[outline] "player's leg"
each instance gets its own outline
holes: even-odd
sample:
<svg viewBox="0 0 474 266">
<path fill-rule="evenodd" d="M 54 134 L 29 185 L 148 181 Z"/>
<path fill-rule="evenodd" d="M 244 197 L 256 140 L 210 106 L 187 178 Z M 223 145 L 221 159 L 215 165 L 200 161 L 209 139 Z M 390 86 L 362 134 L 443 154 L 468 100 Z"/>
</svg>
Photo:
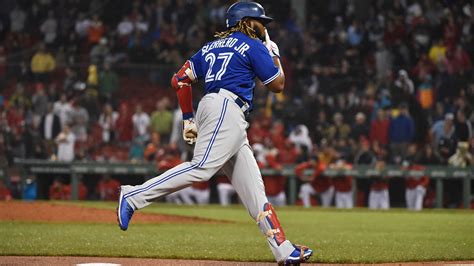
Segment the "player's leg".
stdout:
<svg viewBox="0 0 474 266">
<path fill-rule="evenodd" d="M 407 188 L 406 191 L 405 195 L 407 208 L 410 209 L 414 209 L 414 203 L 415 197 L 414 199 L 415 194 L 414 193 L 415 191 L 416 190 Z"/>
<path fill-rule="evenodd" d="M 326 208 L 331 206 L 334 195 L 334 187 L 332 186 L 330 186 L 327 190 L 322 193 L 321 194 L 321 198 L 322 206 Z"/>
<path fill-rule="evenodd" d="M 171 203 L 177 204 L 180 205 L 183 203 L 179 197 L 179 192 L 174 192 L 176 193 L 172 193 L 166 196 L 166 202 Z"/>
<path fill-rule="evenodd" d="M 299 196 L 303 203 L 303 206 L 308 208 L 311 207 L 311 196 L 315 194 L 315 190 L 314 189 L 310 183 L 306 183 L 302 185 L 301 185 L 300 189 Z"/>
<path fill-rule="evenodd" d="M 377 205 L 376 192 L 374 190 L 370 190 L 369 195 L 369 209 L 377 209 Z"/>
<path fill-rule="evenodd" d="M 126 230 L 134 211 L 147 206 L 157 199 L 189 186 L 194 182 L 200 182 L 209 180 L 223 165 L 227 161 L 234 155 L 236 150 L 240 147 L 246 137 L 240 133 L 238 128 L 236 128 L 235 119 L 243 116 L 238 106 L 234 103 L 229 103 L 229 99 L 223 97 L 216 94 L 208 94 L 201 100 L 196 118 L 196 122 L 198 129 L 198 136 L 194 151 L 194 155 L 192 161 L 183 163 L 150 180 L 138 186 L 122 186 L 119 201 L 119 206 L 117 212 L 120 228 Z M 239 125 L 244 132 L 246 125 Z M 229 110 L 229 108 L 234 108 L 234 110 Z M 234 112 L 238 110 L 240 114 Z"/>
<path fill-rule="evenodd" d="M 261 174 L 249 145 L 245 144 L 236 154 L 231 160 L 230 159 L 222 169 L 230 179 L 236 191 L 253 220 L 256 221 L 261 231 L 266 237 L 273 254 L 277 262 L 285 261 L 289 256 L 298 251 L 292 243 L 286 239 L 285 235 L 277 217 L 275 211 L 267 199 Z M 304 254 L 305 258 L 311 255 L 313 251 L 307 250 Z"/>
<path fill-rule="evenodd" d="M 340 192 L 336 191 L 335 194 L 335 202 L 336 208 L 343 208 L 343 199 L 342 192 Z"/>
<path fill-rule="evenodd" d="M 389 199 L 389 193 L 388 189 L 386 189 L 381 192 L 381 204 L 380 208 L 386 210 L 390 208 Z"/>
<path fill-rule="evenodd" d="M 353 197 L 353 193 L 351 192 L 346 192 L 344 196 L 345 206 L 345 208 L 352 209 L 354 206 Z"/>
<path fill-rule="evenodd" d="M 187 205 L 194 205 L 195 203 L 192 198 L 193 198 L 193 192 L 192 187 L 187 187 L 175 193 L 179 193 L 178 194 L 183 203 Z"/>
<path fill-rule="evenodd" d="M 201 205 L 208 204 L 209 204 L 210 194 L 210 190 L 208 189 L 199 189 L 193 188 L 194 192 L 194 196 L 196 200 L 197 204 Z"/>
<path fill-rule="evenodd" d="M 275 198 L 276 207 L 277 206 L 285 206 L 286 204 L 286 195 L 284 191 L 281 191 Z"/>
<path fill-rule="evenodd" d="M 416 210 L 422 210 L 423 206 L 423 201 L 426 190 L 425 188 L 421 187 L 416 187 L 414 195 L 415 193 L 414 208 Z"/>
</svg>

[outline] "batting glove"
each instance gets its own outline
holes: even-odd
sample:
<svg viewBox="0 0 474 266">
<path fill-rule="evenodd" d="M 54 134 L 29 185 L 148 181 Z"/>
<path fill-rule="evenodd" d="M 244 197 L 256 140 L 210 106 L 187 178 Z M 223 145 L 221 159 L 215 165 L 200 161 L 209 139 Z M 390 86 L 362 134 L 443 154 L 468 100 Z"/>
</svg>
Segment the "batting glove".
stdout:
<svg viewBox="0 0 474 266">
<path fill-rule="evenodd" d="M 183 120 L 183 138 L 187 144 L 192 145 L 196 142 L 197 136 L 197 127 L 195 123 L 193 118 L 189 118 L 191 119 L 187 119 Z"/>
<path fill-rule="evenodd" d="M 265 28 L 265 42 L 264 42 L 266 47 L 269 51 L 271 56 L 276 56 L 280 57 L 279 47 L 278 47 L 276 43 L 271 40 L 269 36 L 268 32 Z"/>
</svg>

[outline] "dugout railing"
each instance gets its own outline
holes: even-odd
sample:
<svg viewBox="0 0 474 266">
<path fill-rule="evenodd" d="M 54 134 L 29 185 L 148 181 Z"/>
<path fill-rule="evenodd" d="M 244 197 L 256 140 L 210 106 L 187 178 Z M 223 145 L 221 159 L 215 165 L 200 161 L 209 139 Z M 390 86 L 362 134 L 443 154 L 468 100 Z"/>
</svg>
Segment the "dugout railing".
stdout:
<svg viewBox="0 0 474 266">
<path fill-rule="evenodd" d="M 136 175 L 150 178 L 159 174 L 164 171 L 156 169 L 155 165 L 147 163 L 105 162 L 75 162 L 71 163 L 42 160 L 34 160 L 16 159 L 14 164 L 20 167 L 21 171 L 22 183 L 25 182 L 27 175 L 50 174 L 71 175 L 72 199 L 78 200 L 78 189 L 79 181 L 85 175 L 101 174 L 120 175 Z M 435 182 L 436 192 L 436 208 L 442 208 L 444 180 L 451 180 L 453 179 L 462 180 L 463 207 L 469 208 L 471 203 L 471 183 L 474 178 L 474 167 L 461 168 L 442 166 L 426 166 L 425 170 L 406 170 L 399 166 L 388 165 L 384 169 L 380 171 L 369 166 L 355 166 L 351 169 L 343 170 L 328 169 L 323 173 L 327 176 L 349 175 L 354 177 L 354 182 L 358 179 L 369 178 L 377 176 L 384 176 L 396 178 L 411 176 L 414 177 L 420 177 L 426 175 Z M 272 169 L 262 169 L 262 175 L 282 175 L 288 177 L 288 202 L 291 206 L 296 203 L 298 193 L 297 188 L 298 182 L 294 172 L 294 167 L 288 166 L 279 171 Z M 313 170 L 306 170 L 304 175 L 311 174 Z M 357 188 L 354 183 L 352 188 Z"/>
</svg>

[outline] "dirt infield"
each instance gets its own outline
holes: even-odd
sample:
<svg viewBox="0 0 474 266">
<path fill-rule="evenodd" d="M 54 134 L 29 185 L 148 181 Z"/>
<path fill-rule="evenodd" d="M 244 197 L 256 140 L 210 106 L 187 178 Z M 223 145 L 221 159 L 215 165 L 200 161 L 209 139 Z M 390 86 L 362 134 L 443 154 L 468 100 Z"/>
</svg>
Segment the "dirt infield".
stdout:
<svg viewBox="0 0 474 266">
<path fill-rule="evenodd" d="M 77 206 L 57 204 L 46 202 L 20 202 L 15 201 L 11 202 L 0 202 L 0 220 L 5 221 L 23 221 L 46 222 L 63 222 L 86 223 L 116 223 L 116 216 L 115 212 L 111 210 Z M 172 222 L 187 223 L 220 223 L 220 221 L 195 217 L 188 217 L 169 215 L 138 213 L 134 214 L 134 223 L 168 223 Z"/>
<path fill-rule="evenodd" d="M 275 263 L 238 262 L 201 260 L 175 260 L 153 259 L 125 258 L 114 258 L 92 257 L 37 257 L 15 256 L 6 256 L 4 257 L 0 257 L 0 265 L 78 265 L 82 264 L 97 265 L 166 265 L 175 265 L 184 266 L 205 265 L 216 266 L 220 265 L 227 266 L 251 265 L 260 266 L 272 266 L 277 264 Z M 348 265 L 366 265 L 403 266 L 438 265 L 473 265 L 474 262 L 462 261 L 464 262 L 426 262 L 396 263 L 374 264 L 315 264 L 311 263 L 302 265 L 323 265 L 327 266 Z"/>
</svg>

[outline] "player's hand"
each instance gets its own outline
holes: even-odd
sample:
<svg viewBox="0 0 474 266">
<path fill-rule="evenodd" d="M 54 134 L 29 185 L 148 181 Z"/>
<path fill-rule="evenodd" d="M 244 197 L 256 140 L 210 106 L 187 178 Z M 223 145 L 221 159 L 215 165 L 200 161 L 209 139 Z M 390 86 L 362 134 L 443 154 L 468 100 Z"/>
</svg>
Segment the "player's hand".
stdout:
<svg viewBox="0 0 474 266">
<path fill-rule="evenodd" d="M 265 28 L 265 41 L 264 43 L 267 48 L 269 51 L 272 57 L 275 56 L 281 57 L 280 56 L 279 48 L 276 43 L 271 40 L 269 36 L 268 32 Z"/>
<path fill-rule="evenodd" d="M 193 118 L 189 118 L 191 119 L 187 119 L 183 120 L 183 139 L 186 140 L 184 141 L 190 145 L 194 144 L 196 142 L 197 136 L 197 127 L 195 123 Z"/>
</svg>

